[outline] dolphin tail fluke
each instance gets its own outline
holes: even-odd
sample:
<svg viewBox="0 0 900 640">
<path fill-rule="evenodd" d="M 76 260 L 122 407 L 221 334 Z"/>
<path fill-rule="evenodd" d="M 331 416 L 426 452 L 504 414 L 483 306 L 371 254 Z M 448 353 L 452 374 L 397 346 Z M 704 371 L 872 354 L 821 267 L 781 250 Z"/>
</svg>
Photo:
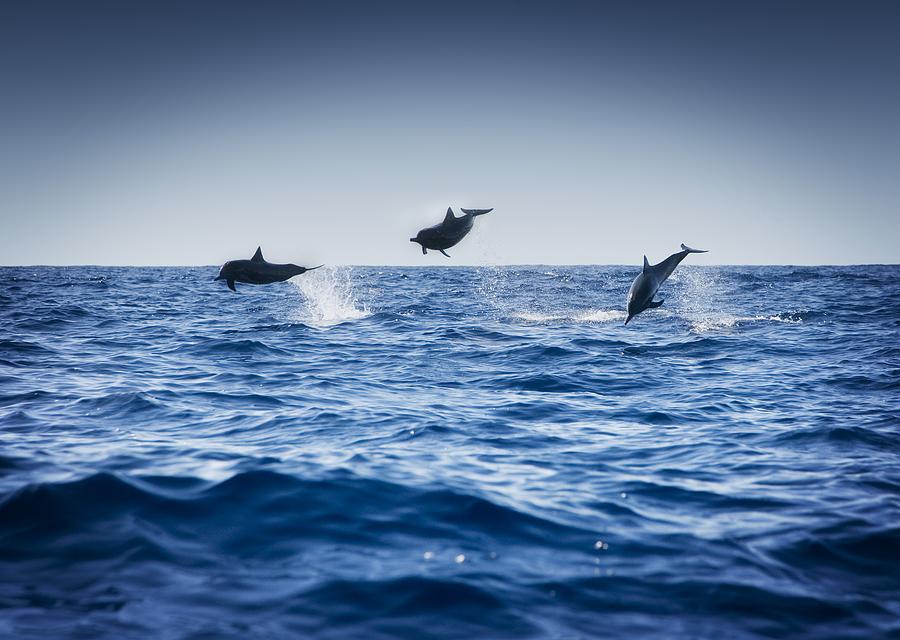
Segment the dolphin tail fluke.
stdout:
<svg viewBox="0 0 900 640">
<path fill-rule="evenodd" d="M 229 289 L 230 289 L 234 292 L 236 292 L 235 283 L 236 282 L 232 279 L 227 279 L 227 285 Z"/>
<path fill-rule="evenodd" d="M 493 208 L 487 209 L 467 209 L 461 208 L 460 210 L 464 213 L 469 214 L 473 216 L 477 216 L 486 214 L 494 210 Z"/>
<path fill-rule="evenodd" d="M 704 253 L 709 251 L 707 250 L 699 250 L 691 248 L 682 243 L 681 245 L 681 249 L 686 252 L 689 253 Z"/>
</svg>

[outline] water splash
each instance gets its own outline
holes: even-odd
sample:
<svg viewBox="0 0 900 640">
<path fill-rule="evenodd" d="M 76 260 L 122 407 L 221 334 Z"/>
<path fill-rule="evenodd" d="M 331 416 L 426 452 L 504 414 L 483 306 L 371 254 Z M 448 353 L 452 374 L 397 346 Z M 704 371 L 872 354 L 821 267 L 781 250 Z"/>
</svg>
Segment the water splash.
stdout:
<svg viewBox="0 0 900 640">
<path fill-rule="evenodd" d="M 691 333 L 703 333 L 735 329 L 748 323 L 767 322 L 779 322 L 794 324 L 801 321 L 800 317 L 793 313 L 773 315 L 769 313 L 752 315 L 728 308 L 730 290 L 723 282 L 723 275 L 721 269 L 688 267 L 677 270 L 671 279 L 675 287 L 673 298 L 677 306 L 677 314 L 689 322 Z"/>
<path fill-rule="evenodd" d="M 597 309 L 580 311 L 570 310 L 561 310 L 557 312 L 546 313 L 528 310 L 513 313 L 512 318 L 527 322 L 542 323 L 568 322 L 583 323 L 602 323 L 625 319 L 626 314 L 620 310 Z"/>
<path fill-rule="evenodd" d="M 476 272 L 477 276 L 475 291 L 485 304 L 496 312 L 502 310 L 502 302 L 508 299 L 514 285 L 511 281 L 511 269 L 493 265 L 477 268 Z"/>
<path fill-rule="evenodd" d="M 574 318 L 576 322 L 607 322 L 624 320 L 627 314 L 621 310 L 597 309 L 595 310 L 589 310 L 575 315 Z"/>
<path fill-rule="evenodd" d="M 678 314 L 690 323 L 690 330 L 695 333 L 704 333 L 709 331 L 732 328 L 743 319 L 723 309 L 726 302 L 722 295 L 723 288 L 720 282 L 720 274 L 715 270 L 688 266 L 681 268 L 675 272 L 670 280 L 674 286 L 672 298 Z"/>
<path fill-rule="evenodd" d="M 371 311 L 357 300 L 353 288 L 351 267 L 323 267 L 289 280 L 303 295 L 303 300 L 297 311 L 296 319 L 310 326 L 322 328 L 333 326 L 344 322 L 361 319 L 371 315 Z"/>
<path fill-rule="evenodd" d="M 803 321 L 794 314 L 761 315 L 751 316 L 742 316 L 730 315 L 726 313 L 722 313 L 715 316 L 693 319 L 691 323 L 690 331 L 694 333 L 704 333 L 717 330 L 730 329 L 744 324 L 760 322 L 774 322 L 790 324 L 797 324 Z"/>
<path fill-rule="evenodd" d="M 478 278 L 475 290 L 486 310 L 498 320 L 511 319 L 540 324 L 557 323 L 601 323 L 624 320 L 625 314 L 622 309 L 595 308 L 592 304 L 603 289 L 609 286 L 608 278 L 600 281 L 592 274 L 591 282 L 577 281 L 563 268 L 540 269 L 490 266 L 477 269 Z M 565 306 L 559 305 L 562 300 Z"/>
</svg>

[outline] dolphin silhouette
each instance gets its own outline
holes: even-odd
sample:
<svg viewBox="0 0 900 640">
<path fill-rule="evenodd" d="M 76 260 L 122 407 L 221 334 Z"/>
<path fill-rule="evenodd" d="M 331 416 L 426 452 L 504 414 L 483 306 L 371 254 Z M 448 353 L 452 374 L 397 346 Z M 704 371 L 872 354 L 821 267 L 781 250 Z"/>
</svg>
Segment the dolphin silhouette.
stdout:
<svg viewBox="0 0 900 640">
<path fill-rule="evenodd" d="M 681 244 L 682 251 L 675 253 L 656 265 L 650 265 L 645 254 L 642 271 L 634 280 L 629 291 L 627 301 L 627 317 L 625 321 L 625 325 L 636 315 L 647 309 L 657 308 L 663 304 L 664 300 L 653 301 L 653 298 L 660 287 L 685 257 L 690 253 L 705 253 L 705 250 L 696 250 Z"/>
<path fill-rule="evenodd" d="M 453 213 L 452 208 L 448 207 L 444 220 L 440 224 L 420 230 L 415 238 L 410 238 L 410 242 L 415 242 L 421 245 L 423 255 L 427 253 L 427 249 L 438 250 L 445 256 L 450 257 L 444 250 L 452 247 L 462 240 L 472 229 L 475 217 L 489 213 L 494 209 L 461 209 L 464 215 L 457 218 Z"/>
<path fill-rule="evenodd" d="M 307 268 L 292 264 L 277 264 L 266 262 L 259 246 L 250 260 L 235 260 L 226 262 L 221 268 L 219 274 L 214 280 L 226 280 L 228 286 L 232 291 L 236 291 L 235 282 L 254 284 L 266 284 L 288 280 L 292 277 L 320 267 Z"/>
</svg>

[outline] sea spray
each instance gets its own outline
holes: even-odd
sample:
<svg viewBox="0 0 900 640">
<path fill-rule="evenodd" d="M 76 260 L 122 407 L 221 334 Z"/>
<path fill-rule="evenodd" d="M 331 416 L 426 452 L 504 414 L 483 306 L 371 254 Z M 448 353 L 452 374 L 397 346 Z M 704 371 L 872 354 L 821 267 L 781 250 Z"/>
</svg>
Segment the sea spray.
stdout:
<svg viewBox="0 0 900 640">
<path fill-rule="evenodd" d="M 581 296 L 584 291 L 596 286 L 596 282 L 587 282 L 575 279 L 566 267 L 503 267 L 496 266 L 477 268 L 479 278 L 476 291 L 487 309 L 497 318 L 504 320 L 511 319 L 532 323 L 601 323 L 624 320 L 625 314 L 623 310 L 592 306 L 590 296 Z M 605 288 L 609 288 L 608 278 L 602 278 L 601 285 Z"/>
<path fill-rule="evenodd" d="M 336 325 L 348 321 L 356 320 L 370 316 L 372 312 L 364 305 L 357 301 L 352 281 L 352 267 L 335 267 L 327 266 L 289 280 L 303 294 L 301 303 L 296 310 L 296 319 L 310 326 L 322 328 Z"/>
<path fill-rule="evenodd" d="M 670 279 L 671 301 L 666 303 L 667 310 L 681 316 L 690 323 L 691 331 L 695 333 L 702 333 L 712 330 L 731 328 L 742 319 L 724 310 L 725 302 L 722 298 L 727 292 L 720 281 L 719 271 L 715 268 L 690 266 L 681 266 Z M 668 297 L 663 286 L 656 299 L 664 299 Z"/>
</svg>

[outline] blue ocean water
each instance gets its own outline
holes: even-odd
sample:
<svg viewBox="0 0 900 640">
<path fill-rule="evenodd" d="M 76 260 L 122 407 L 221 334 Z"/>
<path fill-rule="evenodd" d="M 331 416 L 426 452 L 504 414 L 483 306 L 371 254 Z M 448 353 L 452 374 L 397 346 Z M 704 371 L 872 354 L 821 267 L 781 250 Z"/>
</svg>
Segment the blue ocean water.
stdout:
<svg viewBox="0 0 900 640">
<path fill-rule="evenodd" d="M 327 268 L 266 288 L 238 284 L 238 295 L 212 281 L 216 268 L 0 268 L 0 637 L 19 638 L 857 638 L 900 636 L 900 267 L 701 267 L 683 264 L 660 292 L 666 304 L 622 327 L 624 298 L 636 267 Z"/>
</svg>

